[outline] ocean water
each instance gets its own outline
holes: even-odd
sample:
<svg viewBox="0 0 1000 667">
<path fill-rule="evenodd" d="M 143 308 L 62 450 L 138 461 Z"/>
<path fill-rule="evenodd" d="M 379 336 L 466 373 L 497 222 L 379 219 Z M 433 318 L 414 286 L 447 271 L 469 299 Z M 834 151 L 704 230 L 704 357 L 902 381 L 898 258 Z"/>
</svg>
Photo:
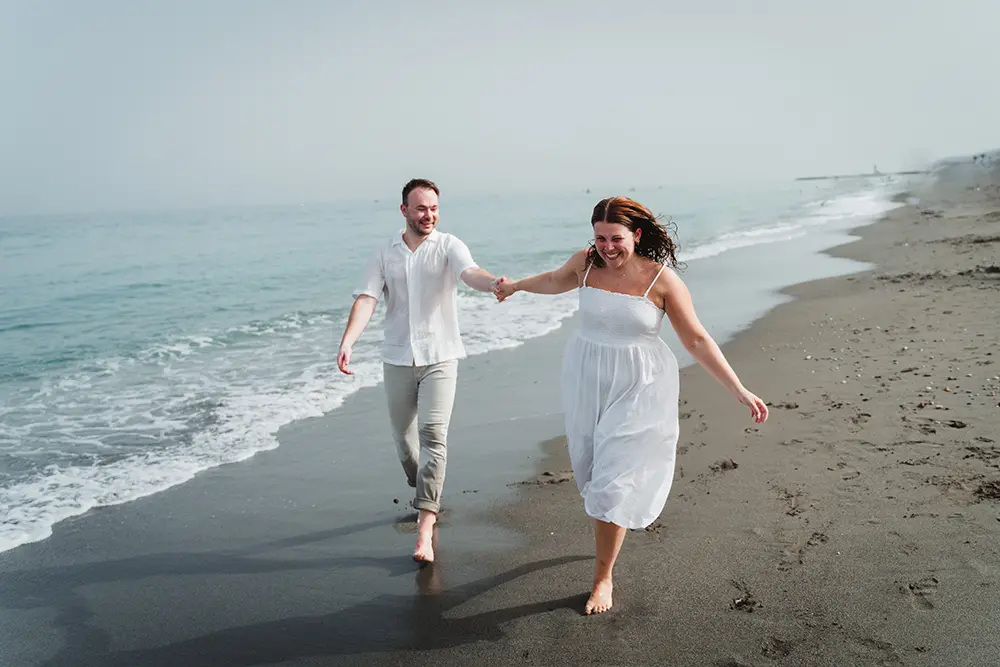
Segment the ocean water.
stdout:
<svg viewBox="0 0 1000 667">
<path fill-rule="evenodd" d="M 340 375 L 334 361 L 356 281 L 373 247 L 402 227 L 395 198 L 378 202 L 0 219 L 0 551 L 48 537 L 56 523 L 96 507 L 122 503 L 183 483 L 202 470 L 239 461 L 279 445 L 275 434 L 284 424 L 336 410 L 350 393 L 380 382 L 381 307 L 353 353 L 354 377 Z M 692 264 L 737 248 L 785 243 L 818 231 L 857 225 L 894 207 L 890 200 L 905 184 L 886 180 L 774 183 L 723 187 L 649 188 L 625 193 L 672 219 L 678 226 L 682 260 Z M 450 199 L 445 192 L 439 227 L 466 240 L 479 264 L 495 273 L 519 277 L 558 266 L 590 239 L 589 214 L 600 195 L 583 193 Z M 576 294 L 542 298 L 522 294 L 498 308 L 491 296 L 462 289 L 460 296 L 462 334 L 470 355 L 514 346 L 555 329 L 576 310 Z"/>
</svg>

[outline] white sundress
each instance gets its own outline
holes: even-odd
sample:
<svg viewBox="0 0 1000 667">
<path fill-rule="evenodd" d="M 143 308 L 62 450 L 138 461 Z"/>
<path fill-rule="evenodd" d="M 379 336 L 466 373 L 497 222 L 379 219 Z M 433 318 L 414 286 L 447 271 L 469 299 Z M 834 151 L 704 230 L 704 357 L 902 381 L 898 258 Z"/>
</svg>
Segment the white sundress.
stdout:
<svg viewBox="0 0 1000 667">
<path fill-rule="evenodd" d="M 589 265 L 579 292 L 581 327 L 566 344 L 562 372 L 562 390 L 568 448 L 575 479 L 589 516 L 630 529 L 648 527 L 661 513 L 671 488 L 679 430 L 678 415 L 679 378 L 677 360 L 659 334 L 664 312 L 647 298 L 662 269 L 642 297 L 588 287 Z"/>
</svg>

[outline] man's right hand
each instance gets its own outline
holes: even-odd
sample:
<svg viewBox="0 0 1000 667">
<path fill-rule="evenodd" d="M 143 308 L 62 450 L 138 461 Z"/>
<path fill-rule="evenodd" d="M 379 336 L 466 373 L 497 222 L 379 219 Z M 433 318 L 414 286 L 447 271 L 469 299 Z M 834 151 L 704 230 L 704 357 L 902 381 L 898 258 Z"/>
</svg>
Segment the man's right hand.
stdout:
<svg viewBox="0 0 1000 667">
<path fill-rule="evenodd" d="M 499 302 L 503 302 L 517 291 L 516 286 L 516 281 L 512 281 L 504 277 L 500 277 L 494 284 L 494 294 Z"/>
<path fill-rule="evenodd" d="M 340 349 L 338 356 L 338 369 L 344 374 L 349 375 L 353 375 L 353 371 L 349 369 L 351 354 L 351 347 L 345 346 Z"/>
</svg>

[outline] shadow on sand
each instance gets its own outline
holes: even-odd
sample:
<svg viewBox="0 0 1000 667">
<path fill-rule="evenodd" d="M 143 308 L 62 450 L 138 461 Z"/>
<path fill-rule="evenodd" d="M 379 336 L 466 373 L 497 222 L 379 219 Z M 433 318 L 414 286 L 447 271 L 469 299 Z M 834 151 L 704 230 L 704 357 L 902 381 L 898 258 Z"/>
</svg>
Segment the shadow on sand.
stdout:
<svg viewBox="0 0 1000 667">
<path fill-rule="evenodd" d="M 569 556 L 530 563 L 447 590 L 441 583 L 441 565 L 416 569 L 409 557 L 365 558 L 276 559 L 260 557 L 263 552 L 314 543 L 386 524 L 372 522 L 280 540 L 244 550 L 198 554 L 166 553 L 71 566 L 0 574 L 0 587 L 5 591 L 0 606 L 12 609 L 51 608 L 56 614 L 56 624 L 66 641 L 59 653 L 43 664 L 49 667 L 65 665 L 152 666 L 248 666 L 313 657 L 329 657 L 399 650 L 429 650 L 502 639 L 501 625 L 516 619 L 561 608 L 582 609 L 586 594 L 500 609 L 458 618 L 447 618 L 448 612 L 473 598 L 517 578 L 549 568 L 592 558 L 588 556 Z M 384 595 L 326 615 L 295 617 L 227 629 L 167 645 L 124 651 L 112 651 L 109 636 L 93 623 L 93 615 L 78 589 L 88 585 L 134 581 L 157 576 L 262 574 L 298 570 L 326 570 L 356 567 L 382 568 L 391 576 L 413 575 L 416 579 L 415 595 Z M 169 608 L 159 612 L 164 623 L 170 624 Z"/>
</svg>

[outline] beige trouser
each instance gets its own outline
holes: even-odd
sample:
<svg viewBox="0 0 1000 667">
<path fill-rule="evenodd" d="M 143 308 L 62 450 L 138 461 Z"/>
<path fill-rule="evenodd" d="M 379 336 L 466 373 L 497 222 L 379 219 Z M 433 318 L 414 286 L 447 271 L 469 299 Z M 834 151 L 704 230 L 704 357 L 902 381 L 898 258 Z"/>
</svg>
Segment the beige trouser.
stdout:
<svg viewBox="0 0 1000 667">
<path fill-rule="evenodd" d="M 427 510 L 437 513 L 440 509 L 440 500 L 445 478 L 447 455 L 447 434 L 456 392 L 458 359 L 424 366 L 403 366 L 384 364 L 384 382 L 393 434 L 400 460 L 406 474 L 408 483 L 416 488 L 413 506 L 419 510 Z"/>
</svg>

